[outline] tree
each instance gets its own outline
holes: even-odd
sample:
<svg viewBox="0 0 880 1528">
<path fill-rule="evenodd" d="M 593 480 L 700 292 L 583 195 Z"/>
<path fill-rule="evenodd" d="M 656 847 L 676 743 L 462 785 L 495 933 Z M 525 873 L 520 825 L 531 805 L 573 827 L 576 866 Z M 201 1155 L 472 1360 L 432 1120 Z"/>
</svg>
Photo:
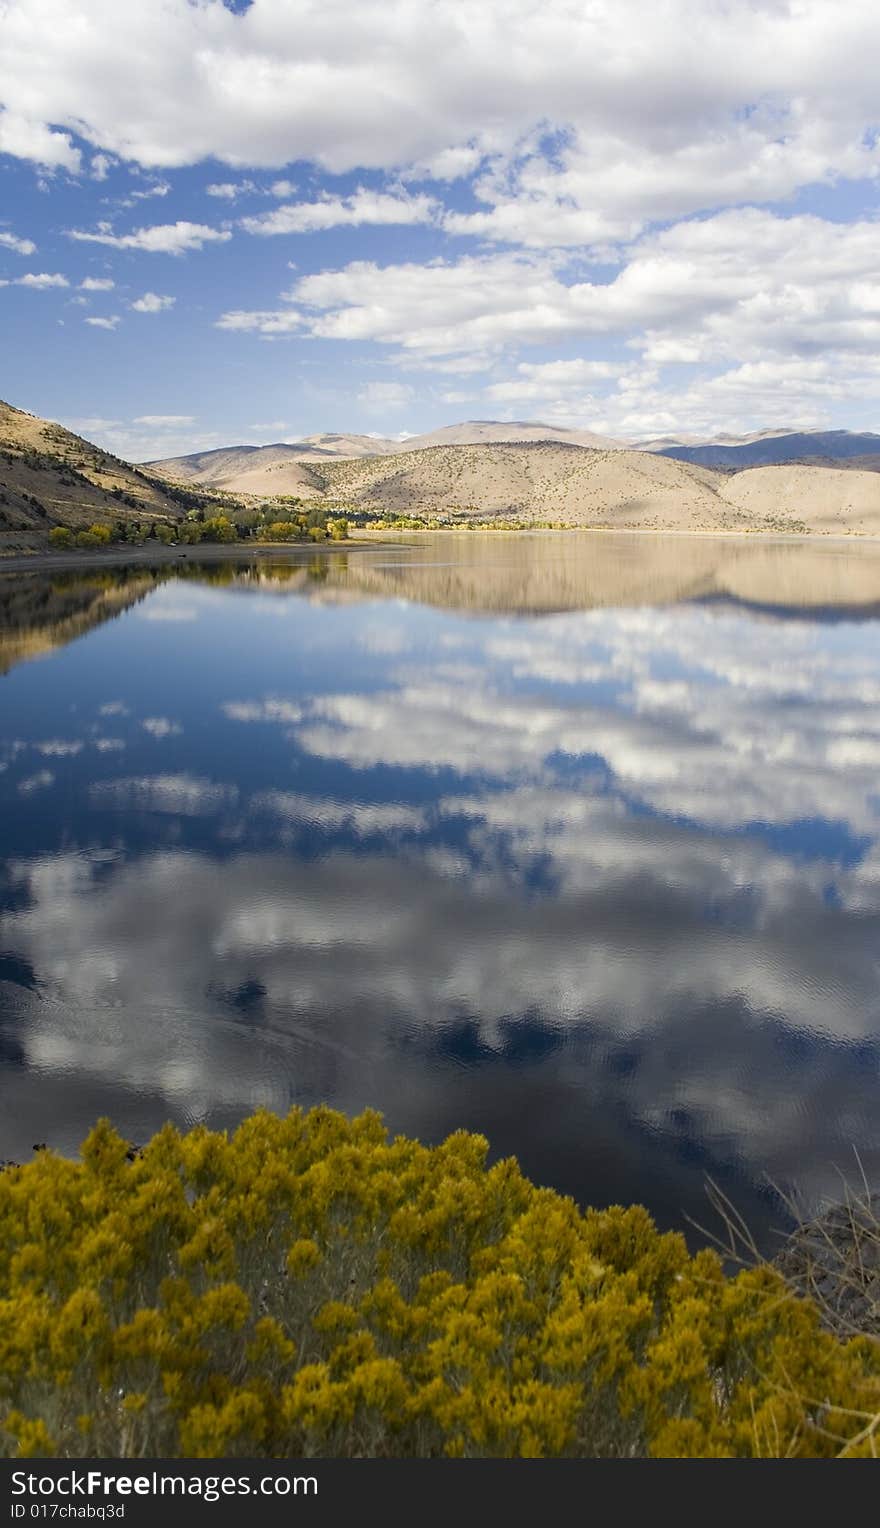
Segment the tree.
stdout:
<svg viewBox="0 0 880 1528">
<path fill-rule="evenodd" d="M 49 544 L 56 549 L 67 549 L 71 547 L 73 540 L 73 534 L 69 527 L 59 525 L 54 527 L 49 533 Z"/>
</svg>

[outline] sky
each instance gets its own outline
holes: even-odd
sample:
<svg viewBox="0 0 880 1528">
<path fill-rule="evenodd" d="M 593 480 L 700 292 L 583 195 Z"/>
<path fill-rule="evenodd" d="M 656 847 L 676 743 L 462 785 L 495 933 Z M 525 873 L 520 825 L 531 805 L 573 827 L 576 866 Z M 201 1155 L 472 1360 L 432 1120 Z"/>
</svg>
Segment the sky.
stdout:
<svg viewBox="0 0 880 1528">
<path fill-rule="evenodd" d="M 329 430 L 405 437 L 465 419 L 533 419 L 630 440 L 790 427 L 880 430 L 880 8 L 868 0 L 469 0 L 55 0 L 0 0 L 0 397 L 58 421 L 135 461 L 234 443 L 267 443 Z"/>
</svg>

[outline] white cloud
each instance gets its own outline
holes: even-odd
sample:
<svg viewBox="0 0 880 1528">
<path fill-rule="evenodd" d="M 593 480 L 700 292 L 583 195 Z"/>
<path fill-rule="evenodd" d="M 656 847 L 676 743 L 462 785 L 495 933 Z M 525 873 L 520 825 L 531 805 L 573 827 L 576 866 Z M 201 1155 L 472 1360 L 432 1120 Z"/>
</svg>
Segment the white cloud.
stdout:
<svg viewBox="0 0 880 1528">
<path fill-rule="evenodd" d="M 410 225 L 432 221 L 438 204 L 426 195 L 409 196 L 378 193 L 360 187 L 350 196 L 344 198 L 325 196 L 316 202 L 284 205 L 267 213 L 242 219 L 241 226 L 249 233 L 263 236 L 312 232 L 341 226 L 382 225 Z"/>
<path fill-rule="evenodd" d="M 114 331 L 121 321 L 118 315 L 117 315 L 106 317 L 99 317 L 91 316 L 84 319 L 85 324 L 109 331 Z"/>
<path fill-rule="evenodd" d="M 68 230 L 68 236 L 77 241 L 98 243 L 120 249 L 134 249 L 147 252 L 177 255 L 201 249 L 205 243 L 230 240 L 232 234 L 227 230 L 220 230 L 201 224 L 185 221 L 178 221 L 172 224 L 160 225 L 138 229 L 129 234 L 115 234 L 104 226 L 95 232 L 79 230 Z"/>
<path fill-rule="evenodd" d="M 37 290 L 44 290 L 52 288 L 64 288 L 69 286 L 69 281 L 65 276 L 59 273 L 43 273 L 29 273 L 15 279 L 15 284 Z"/>
<path fill-rule="evenodd" d="M 217 327 L 232 331 L 255 332 L 268 336 L 287 333 L 301 327 L 304 321 L 300 314 L 292 310 L 234 310 L 223 314 L 217 321 Z"/>
<path fill-rule="evenodd" d="M 137 417 L 131 422 L 135 425 L 162 428 L 173 428 L 190 425 L 195 422 L 195 416 L 187 415 L 143 415 Z"/>
<path fill-rule="evenodd" d="M 107 291 L 114 289 L 115 283 L 111 278 L 100 278 L 86 277 L 80 284 L 81 290 L 90 292 Z"/>
<path fill-rule="evenodd" d="M 37 246 L 32 240 L 19 237 L 6 231 L 0 231 L 0 246 L 27 257 L 36 252 Z"/>
<path fill-rule="evenodd" d="M 0 152 L 35 163 L 46 170 L 65 169 L 75 173 L 80 169 L 81 153 L 73 144 L 69 134 L 55 131 L 31 116 L 0 109 Z"/>
<path fill-rule="evenodd" d="M 158 181 L 141 190 L 132 191 L 123 205 L 133 205 L 140 201 L 158 198 L 164 198 L 171 190 L 170 184 L 166 181 Z"/>
<path fill-rule="evenodd" d="M 246 180 L 238 182 L 209 183 L 205 188 L 206 194 L 217 199 L 234 200 L 240 195 L 256 192 L 258 188 L 253 181 Z"/>
<path fill-rule="evenodd" d="M 147 292 L 140 298 L 134 301 L 130 305 L 133 310 L 142 313 L 156 313 L 168 310 L 174 306 L 177 299 L 173 296 L 161 295 L 151 292 Z"/>
<path fill-rule="evenodd" d="M 328 0 L 321 8 L 293 12 L 285 0 L 255 0 L 244 12 L 176 0 L 123 15 L 104 0 L 81 0 L 75 11 L 55 0 L 10 0 L 4 16 L 9 116 L 4 147 L 27 158 L 76 169 L 77 151 L 59 127 L 80 133 L 95 148 L 151 167 L 190 164 L 212 156 L 233 166 L 287 164 L 292 150 L 334 172 L 419 163 L 441 177 L 471 172 L 481 157 L 509 156 L 527 192 L 550 171 L 560 183 L 533 191 L 551 207 L 564 207 L 566 196 L 615 220 L 628 207 L 658 196 L 665 213 L 692 210 L 693 197 L 753 199 L 762 191 L 781 197 L 809 179 L 869 175 L 876 167 L 876 147 L 865 130 L 875 120 L 874 13 L 870 0 L 851 0 L 843 9 L 808 0 L 796 8 L 771 0 L 708 6 L 676 0 L 647 13 L 641 0 L 601 0 L 577 10 L 562 0 L 547 0 L 537 27 L 532 0 L 486 0 L 477 27 L 469 0 L 400 0 L 392 9 L 376 0 Z M 540 134 L 546 124 L 567 131 L 545 154 Z"/>
<path fill-rule="evenodd" d="M 107 177 L 109 171 L 114 162 L 112 158 L 105 154 L 96 154 L 92 159 L 90 163 L 89 170 L 90 177 L 97 181 L 104 181 Z"/>
</svg>

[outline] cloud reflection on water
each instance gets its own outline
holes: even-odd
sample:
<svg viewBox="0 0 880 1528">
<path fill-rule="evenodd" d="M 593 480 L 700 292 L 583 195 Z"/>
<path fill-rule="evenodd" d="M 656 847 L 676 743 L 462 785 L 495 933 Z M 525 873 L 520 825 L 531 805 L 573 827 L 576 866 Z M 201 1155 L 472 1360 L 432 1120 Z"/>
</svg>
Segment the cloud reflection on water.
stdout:
<svg viewBox="0 0 880 1528">
<path fill-rule="evenodd" d="M 585 1197 L 644 1197 L 666 1220 L 697 1204 L 702 1170 L 734 1169 L 750 1195 L 765 1174 L 814 1194 L 833 1187 L 855 1144 L 878 1167 L 880 836 L 880 661 L 872 623 L 825 623 L 702 606 L 599 610 L 465 623 L 439 616 L 425 635 L 395 602 L 392 643 L 377 642 L 382 606 L 325 607 L 313 650 L 332 654 L 320 681 L 295 640 L 263 676 L 249 649 L 250 691 L 237 678 L 214 707 L 210 744 L 183 710 L 173 770 L 134 769 L 83 780 L 89 810 L 51 851 L 15 857 L 4 943 L 36 976 L 36 985 L 14 984 L 7 1029 L 20 1053 L 15 1121 L 42 1094 L 68 1147 L 99 1097 L 137 1129 L 164 1116 L 231 1121 L 259 1101 L 278 1108 L 323 1097 L 346 1108 L 380 1105 L 394 1126 L 432 1135 L 461 1123 L 488 1131 L 496 1148 L 520 1151 L 530 1171 Z M 240 641 L 250 624 L 239 595 L 190 589 L 205 623 L 234 599 Z M 144 711 L 129 695 L 112 709 L 142 732 Z M 52 758 L 58 776 L 96 757 L 68 750 Z M 148 825 L 173 821 L 173 845 Z M 214 661 L 218 628 L 208 627 L 205 652 Z M 300 623 L 304 602 L 293 599 L 285 619 Z M 27 749 L 8 756 L 26 770 Z"/>
</svg>

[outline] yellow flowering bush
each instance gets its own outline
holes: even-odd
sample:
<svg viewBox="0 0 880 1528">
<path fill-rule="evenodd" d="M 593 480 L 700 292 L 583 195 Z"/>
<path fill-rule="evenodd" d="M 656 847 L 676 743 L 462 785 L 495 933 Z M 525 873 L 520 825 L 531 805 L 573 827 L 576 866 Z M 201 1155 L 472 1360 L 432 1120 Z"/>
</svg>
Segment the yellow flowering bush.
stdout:
<svg viewBox="0 0 880 1528">
<path fill-rule="evenodd" d="M 259 1111 L 229 1136 L 200 1128 L 184 1134 L 167 1125 L 136 1155 L 105 1121 L 90 1132 L 78 1163 L 43 1150 L 30 1164 L 0 1173 L 0 1453 L 20 1457 L 408 1456 L 819 1457 L 871 1455 L 880 1414 L 880 1347 L 867 1337 L 844 1344 L 818 1328 L 817 1312 L 767 1267 L 727 1277 L 712 1251 L 690 1255 L 681 1236 L 660 1233 L 640 1207 L 580 1212 L 573 1202 L 527 1181 L 513 1159 L 486 1166 L 487 1142 L 461 1131 L 433 1149 L 406 1138 L 388 1139 L 380 1117 L 368 1112 L 354 1120 L 322 1107 L 283 1118 Z"/>
</svg>

